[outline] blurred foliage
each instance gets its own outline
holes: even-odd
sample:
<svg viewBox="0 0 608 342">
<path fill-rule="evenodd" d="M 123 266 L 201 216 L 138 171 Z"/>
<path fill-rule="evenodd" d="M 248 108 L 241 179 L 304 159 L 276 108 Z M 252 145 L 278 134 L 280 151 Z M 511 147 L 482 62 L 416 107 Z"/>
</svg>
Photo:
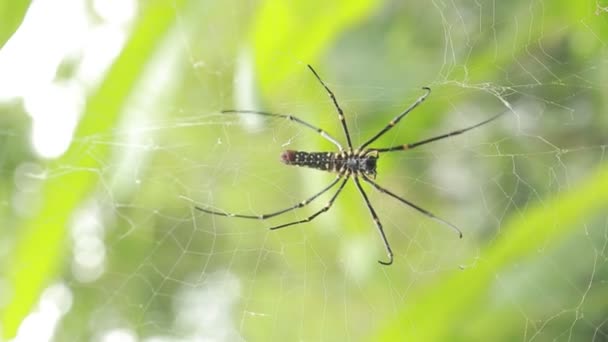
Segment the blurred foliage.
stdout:
<svg viewBox="0 0 608 342">
<path fill-rule="evenodd" d="M 605 289 L 608 175 L 605 152 L 608 34 L 608 7 L 594 1 L 433 2 L 369 1 L 239 1 L 161 0 L 141 3 L 126 43 L 113 65 L 89 94 L 69 150 L 54 161 L 37 160 L 27 149 L 28 131 L 19 115 L 0 117 L 2 205 L 0 244 L 3 257 L 0 285 L 7 290 L 0 303 L 2 338 L 11 339 L 46 287 L 59 281 L 68 285 L 74 299 L 71 309 L 59 323 L 56 340 L 91 340 L 116 327 L 130 328 L 140 336 L 211 337 L 221 340 L 344 340 L 573 340 L 607 339 Z M 269 212 L 304 199 L 331 181 L 332 175 L 286 167 L 277 162 L 281 149 L 325 150 L 333 147 L 313 132 L 285 122 L 252 120 L 218 114 L 221 109 L 258 102 L 261 110 L 298 115 L 343 140 L 333 105 L 305 65 L 314 65 L 345 110 L 355 144 L 373 134 L 421 94 L 421 85 L 434 88 L 429 100 L 377 143 L 389 145 L 415 141 L 471 124 L 505 110 L 503 119 L 469 134 L 411 152 L 382 155 L 378 182 L 463 228 L 466 238 L 460 242 L 453 232 L 369 190 L 395 253 L 395 265 L 385 268 L 374 262 L 385 253 L 368 213 L 354 187 L 348 185 L 333 208 L 312 223 L 273 233 L 265 228 L 313 213 L 323 202 L 271 222 L 250 221 L 204 215 L 193 209 L 193 202 L 242 213 Z M 71 235 L 82 211 L 94 212 L 105 229 L 105 259 L 103 275 L 89 283 L 75 275 Z M 20 163 L 38 162 L 47 175 L 36 195 L 37 206 L 26 216 L 12 210 L 13 180 Z M 29 2 L 0 1 L 0 40 L 3 44 L 17 27 Z M 229 309 L 230 322 L 207 321 L 215 302 L 184 300 L 189 290 L 209 291 Z M 24 111 L 13 104 L 0 104 L 1 114 Z"/>
<path fill-rule="evenodd" d="M 84 146 L 75 142 L 64 155 L 47 166 L 50 170 L 58 170 L 68 165 L 76 169 L 64 175 L 47 179 L 40 191 L 42 206 L 37 214 L 24 222 L 19 230 L 19 243 L 14 247 L 6 273 L 8 281 L 12 289 L 12 298 L 3 310 L 2 321 L 2 330 L 6 337 L 14 336 L 17 326 L 31 308 L 43 289 L 57 274 L 66 257 L 67 231 L 68 223 L 76 208 L 84 202 L 96 186 L 99 179 L 89 170 L 102 167 L 100 161 L 108 159 L 109 147 L 101 144 Z M 134 83 L 162 37 L 175 18 L 171 10 L 179 8 L 179 2 L 174 1 L 170 4 L 159 3 L 148 6 L 140 19 L 139 26 L 134 29 L 130 40 L 97 91 L 89 97 L 87 107 L 75 133 L 75 138 L 85 139 L 97 134 L 107 134 L 118 125 L 121 109 L 130 93 Z"/>
</svg>

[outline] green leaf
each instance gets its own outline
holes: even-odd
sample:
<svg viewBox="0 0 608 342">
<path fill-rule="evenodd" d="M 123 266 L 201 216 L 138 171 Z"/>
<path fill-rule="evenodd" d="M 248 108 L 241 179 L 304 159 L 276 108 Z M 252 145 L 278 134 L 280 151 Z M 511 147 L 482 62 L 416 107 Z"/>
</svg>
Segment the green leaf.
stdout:
<svg viewBox="0 0 608 342">
<path fill-rule="evenodd" d="M 371 14 L 374 8 L 381 4 L 381 1 L 374 0 L 340 1 L 328 2 L 320 0 L 306 1 L 292 1 L 268 0 L 262 5 L 255 19 L 252 38 L 256 64 L 259 75 L 260 86 L 265 94 L 272 94 L 282 87 L 283 83 L 287 76 L 295 72 L 299 62 L 306 64 L 314 63 L 321 54 L 342 33 Z M 286 56 L 285 51 L 290 51 Z"/>
<path fill-rule="evenodd" d="M 26 12 L 31 2 L 27 0 L 19 1 L 5 0 L 7 1 L 0 1 L 0 48 L 2 48 L 7 41 L 14 33 L 21 24 Z"/>
<path fill-rule="evenodd" d="M 500 229 L 505 233 L 491 245 L 480 251 L 478 265 L 447 278 L 432 288 L 425 289 L 420 297 L 412 298 L 408 305 L 386 329 L 382 330 L 378 340 L 449 341 L 465 322 L 460 321 L 462 317 L 471 317 L 466 313 L 482 305 L 489 295 L 488 291 L 492 286 L 497 274 L 507 271 L 508 267 L 533 256 L 535 252 L 554 246 L 569 236 L 576 229 L 580 227 L 577 223 L 607 207 L 608 199 L 608 166 L 604 165 L 583 183 L 571 190 L 530 207 L 519 215 L 515 216 Z"/>
</svg>

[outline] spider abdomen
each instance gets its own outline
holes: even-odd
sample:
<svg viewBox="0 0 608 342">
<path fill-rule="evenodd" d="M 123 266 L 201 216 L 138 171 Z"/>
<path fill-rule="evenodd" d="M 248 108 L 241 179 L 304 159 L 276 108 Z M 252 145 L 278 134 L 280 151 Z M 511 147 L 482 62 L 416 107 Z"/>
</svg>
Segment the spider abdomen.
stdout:
<svg viewBox="0 0 608 342">
<path fill-rule="evenodd" d="M 378 156 L 377 151 L 367 151 L 363 153 L 341 152 L 306 152 L 302 151 L 286 150 L 281 155 L 281 161 L 289 165 L 307 167 L 324 171 L 337 172 L 348 172 L 354 174 L 363 173 L 373 177 L 376 175 L 376 163 Z"/>
<path fill-rule="evenodd" d="M 286 150 L 281 155 L 281 161 L 286 164 L 290 165 L 306 167 L 312 168 L 324 171 L 336 171 L 340 169 L 343 164 L 343 159 L 339 154 L 331 152 L 306 152 L 302 151 Z"/>
</svg>

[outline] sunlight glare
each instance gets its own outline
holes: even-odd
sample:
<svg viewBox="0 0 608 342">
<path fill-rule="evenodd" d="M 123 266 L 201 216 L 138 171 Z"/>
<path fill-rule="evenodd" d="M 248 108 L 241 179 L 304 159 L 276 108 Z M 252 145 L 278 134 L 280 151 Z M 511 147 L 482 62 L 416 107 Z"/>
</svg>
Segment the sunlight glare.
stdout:
<svg viewBox="0 0 608 342">
<path fill-rule="evenodd" d="M 21 98 L 25 109 L 32 119 L 32 144 L 35 152 L 45 158 L 55 158 L 65 153 L 72 140 L 72 136 L 85 105 L 87 91 L 97 83 L 119 53 L 127 37 L 128 23 L 134 18 L 137 8 L 134 1 L 95 1 L 94 9 L 104 21 L 100 22 L 91 16 L 90 10 L 85 2 L 78 0 L 68 0 L 46 1 L 38 0 L 32 2 L 19 28 L 0 51 L 0 101 Z M 65 75 L 61 74 L 62 66 L 74 64 L 72 74 Z"/>
<path fill-rule="evenodd" d="M 94 0 L 92 4 L 95 11 L 105 21 L 117 25 L 123 25 L 128 23 L 132 20 L 136 13 L 137 8 L 137 4 L 135 0 Z"/>
<path fill-rule="evenodd" d="M 105 228 L 100 218 L 99 208 L 95 205 L 90 205 L 84 207 L 75 217 L 71 232 L 73 247 L 73 254 L 72 271 L 75 278 L 79 281 L 85 283 L 95 281 L 102 275 L 105 270 L 106 258 L 106 247 L 104 243 Z"/>
<path fill-rule="evenodd" d="M 48 341 L 52 340 L 58 322 L 70 309 L 72 305 L 72 294 L 70 290 L 66 285 L 61 283 L 51 286 L 44 291 L 36 308 L 24 319 L 19 328 L 16 336 L 13 342 L 40 341 Z"/>
<path fill-rule="evenodd" d="M 132 330 L 124 329 L 114 329 L 108 331 L 104 333 L 100 339 L 101 342 L 133 342 L 137 341 L 137 337 Z"/>
</svg>

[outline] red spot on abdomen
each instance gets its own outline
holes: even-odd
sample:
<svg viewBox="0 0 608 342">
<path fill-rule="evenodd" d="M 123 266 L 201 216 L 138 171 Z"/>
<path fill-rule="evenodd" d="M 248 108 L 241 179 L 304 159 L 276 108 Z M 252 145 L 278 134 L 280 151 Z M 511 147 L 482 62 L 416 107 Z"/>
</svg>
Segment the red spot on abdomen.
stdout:
<svg viewBox="0 0 608 342">
<path fill-rule="evenodd" d="M 295 158 L 296 152 L 292 150 L 286 150 L 281 153 L 281 161 L 286 164 L 293 164 L 295 160 Z"/>
</svg>

